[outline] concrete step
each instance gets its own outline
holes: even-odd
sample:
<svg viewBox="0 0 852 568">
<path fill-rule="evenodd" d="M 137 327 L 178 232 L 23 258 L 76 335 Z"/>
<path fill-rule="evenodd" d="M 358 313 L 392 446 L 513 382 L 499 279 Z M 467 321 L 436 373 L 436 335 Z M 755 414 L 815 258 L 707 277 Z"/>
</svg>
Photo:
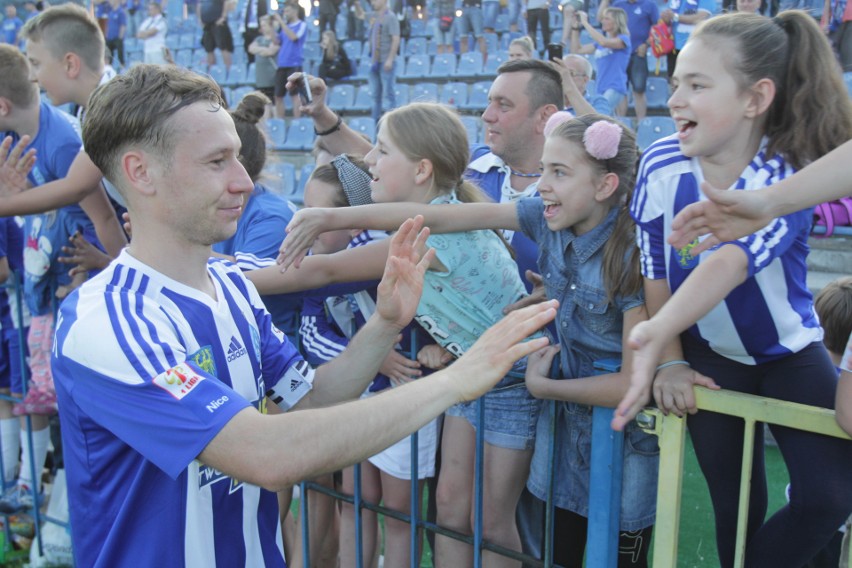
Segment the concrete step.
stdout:
<svg viewBox="0 0 852 568">
<path fill-rule="evenodd" d="M 830 282 L 840 277 L 852 275 L 852 239 L 845 237 L 832 237 L 828 238 L 809 238 L 809 245 L 811 249 L 808 259 L 808 276 L 807 281 L 809 289 L 815 294 Z"/>
</svg>

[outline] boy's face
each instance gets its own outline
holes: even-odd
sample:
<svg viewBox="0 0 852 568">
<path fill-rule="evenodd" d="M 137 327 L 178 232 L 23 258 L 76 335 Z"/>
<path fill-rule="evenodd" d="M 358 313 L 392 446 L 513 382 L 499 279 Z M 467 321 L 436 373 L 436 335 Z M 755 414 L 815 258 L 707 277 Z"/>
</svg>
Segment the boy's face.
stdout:
<svg viewBox="0 0 852 568">
<path fill-rule="evenodd" d="M 7 5 L 5 9 L 6 16 L 11 19 L 16 17 L 16 7 L 13 5 Z"/>
<path fill-rule="evenodd" d="M 30 65 L 30 80 L 36 82 L 46 93 L 54 105 L 60 105 L 73 100 L 69 91 L 69 81 L 64 63 L 55 57 L 43 42 L 27 39 L 26 46 L 27 55 Z"/>
</svg>

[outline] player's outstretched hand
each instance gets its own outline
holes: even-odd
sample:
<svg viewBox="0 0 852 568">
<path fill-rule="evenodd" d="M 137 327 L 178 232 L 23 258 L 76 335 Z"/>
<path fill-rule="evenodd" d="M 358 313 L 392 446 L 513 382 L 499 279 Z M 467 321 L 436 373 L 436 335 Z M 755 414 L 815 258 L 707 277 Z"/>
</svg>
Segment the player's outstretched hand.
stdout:
<svg viewBox="0 0 852 568">
<path fill-rule="evenodd" d="M 15 194 L 27 189 L 29 185 L 27 177 L 34 166 L 36 159 L 35 148 L 24 152 L 32 138 L 28 135 L 24 135 L 13 148 L 13 140 L 11 136 L 6 136 L 0 144 L 0 196 L 6 196 Z"/>
<path fill-rule="evenodd" d="M 489 390 L 506 375 L 516 361 L 547 346 L 550 339 L 544 336 L 526 340 L 533 334 L 555 318 L 559 301 L 550 300 L 511 312 L 483 333 L 470 349 L 443 372 L 452 374 L 453 384 L 457 390 L 460 400 L 467 401 L 474 400 Z"/>
<path fill-rule="evenodd" d="M 292 265 L 298 268 L 319 234 L 325 231 L 328 225 L 326 218 L 327 209 L 321 208 L 303 208 L 296 212 L 286 228 L 287 234 L 279 249 L 279 254 L 276 260 L 278 264 L 282 266 L 282 272 Z"/>
</svg>

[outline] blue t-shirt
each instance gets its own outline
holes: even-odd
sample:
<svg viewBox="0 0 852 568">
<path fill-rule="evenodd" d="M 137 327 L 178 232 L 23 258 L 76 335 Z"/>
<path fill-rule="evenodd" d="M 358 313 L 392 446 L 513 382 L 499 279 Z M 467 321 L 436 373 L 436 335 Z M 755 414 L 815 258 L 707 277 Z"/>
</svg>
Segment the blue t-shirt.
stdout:
<svg viewBox="0 0 852 568">
<path fill-rule="evenodd" d="M 510 170 L 503 160 L 492 153 L 489 147 L 485 145 L 471 145 L 471 160 L 463 177 L 474 182 L 495 202 L 500 203 L 511 202 L 523 197 L 537 194 L 537 183 L 532 184 L 522 191 L 515 191 L 510 185 Z M 533 288 L 525 279 L 525 271 L 530 270 L 538 272 L 535 262 L 538 254 L 538 246 L 525 235 L 520 232 L 504 230 L 503 235 L 511 245 L 515 253 L 515 259 L 521 279 L 529 292 Z"/>
<path fill-rule="evenodd" d="M 688 330 L 692 336 L 722 356 L 744 364 L 752 365 L 780 359 L 822 339 L 822 330 L 813 308 L 813 298 L 806 281 L 807 269 L 808 239 L 812 222 L 812 210 L 808 209 L 774 219 L 760 231 L 731 243 L 740 247 L 748 257 L 748 277 L 720 303 Z M 641 270 L 648 279 L 666 279 L 672 292 L 676 291 L 696 266 L 715 252 L 715 247 L 693 259 L 688 253 L 693 244 L 679 250 L 666 243 L 673 218 L 689 204 L 705 200 L 698 187 L 704 179 L 699 159 L 684 156 L 675 135 L 656 141 L 643 153 L 630 213 L 637 223 L 637 240 L 641 254 Z M 794 173 L 794 168 L 779 155 L 767 156 L 765 139 L 760 149 L 729 190 L 734 191 L 758 190 L 781 181 Z"/>
<path fill-rule="evenodd" d="M 212 259 L 206 267 L 217 299 L 171 279 L 138 261 L 125 250 L 110 266 L 63 301 L 57 320 L 52 367 L 60 407 L 73 549 L 77 566 L 137 567 L 234 566 L 285 567 L 276 494 L 225 475 L 197 460 L 198 456 L 235 414 L 251 406 L 265 413 L 267 397 L 286 411 L 312 388 L 313 372 L 283 333 L 276 329 L 253 285 L 230 263 Z"/>
<path fill-rule="evenodd" d="M 120 7 L 111 9 L 106 16 L 107 19 L 105 40 L 113 40 L 120 39 L 119 33 L 122 27 L 126 27 L 127 22 L 125 10 L 119 6 Z"/>
<path fill-rule="evenodd" d="M 694 14 L 700 11 L 704 11 L 711 15 L 714 13 L 715 3 L 711 0 L 669 0 L 668 7 L 674 12 L 680 15 L 690 14 Z M 675 43 L 675 47 L 678 51 L 683 48 L 697 24 L 688 24 L 677 22 L 672 24 L 673 32 Z"/>
<path fill-rule="evenodd" d="M 13 217 L 1 217 L 0 222 L 0 258 L 6 258 L 9 265 L 10 272 L 20 275 L 22 266 L 22 230 Z M 15 278 L 11 275 L 0 289 L 0 329 L 5 330 L 16 329 L 18 320 L 17 305 L 15 298 L 15 288 L 10 287 Z"/>
<path fill-rule="evenodd" d="M 656 24 L 660 17 L 659 9 L 657 3 L 652 0 L 636 0 L 632 2 L 628 0 L 618 0 L 611 7 L 623 9 L 626 14 L 631 43 L 634 51 L 640 46 L 648 41 L 651 27 Z"/>
<path fill-rule="evenodd" d="M 22 20 L 17 17 L 12 18 L 7 18 L 2 21 L 3 39 L 3 43 L 15 45 L 17 40 L 17 35 L 23 24 Z"/>
<path fill-rule="evenodd" d="M 292 218 L 293 212 L 288 202 L 279 196 L 269 192 L 266 188 L 259 184 L 255 184 L 255 188 L 238 222 L 237 229 L 233 237 L 212 246 L 215 252 L 235 257 L 237 265 L 244 271 L 253 270 L 274 264 L 277 256 L 279 247 L 286 233 L 286 227 Z M 301 294 L 278 294 L 263 296 L 263 300 L 272 315 L 273 323 L 288 334 L 295 334 L 298 328 L 298 313 L 301 307 Z"/>
<path fill-rule="evenodd" d="M 624 42 L 625 47 L 620 49 L 605 48 L 595 43 L 596 74 L 597 94 L 602 96 L 607 90 L 612 89 L 621 94 L 627 94 L 627 70 L 629 63 L 631 51 L 631 42 L 629 37 L 623 33 L 616 36 Z"/>
<path fill-rule="evenodd" d="M 307 36 L 307 25 L 304 20 L 297 19 L 296 21 L 287 25 L 292 32 L 297 36 L 295 40 L 291 40 L 283 31 L 279 31 L 279 41 L 281 46 L 277 58 L 277 63 L 278 67 L 301 67 L 304 60 L 303 51 Z"/>
</svg>

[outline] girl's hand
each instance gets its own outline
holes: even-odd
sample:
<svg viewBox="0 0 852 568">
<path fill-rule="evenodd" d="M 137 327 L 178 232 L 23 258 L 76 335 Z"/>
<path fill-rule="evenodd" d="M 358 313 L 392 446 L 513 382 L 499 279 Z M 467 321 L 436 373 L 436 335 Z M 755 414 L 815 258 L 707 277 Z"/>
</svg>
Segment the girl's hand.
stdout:
<svg viewBox="0 0 852 568">
<path fill-rule="evenodd" d="M 577 12 L 579 19 L 580 23 L 583 27 L 584 26 L 588 24 L 588 14 L 584 11 L 579 11 Z"/>
<path fill-rule="evenodd" d="M 733 191 L 716 189 L 704 181 L 700 187 L 709 200 L 692 204 L 682 210 L 674 219 L 672 225 L 672 232 L 668 238 L 668 242 L 677 248 L 682 248 L 693 242 L 699 236 L 712 232 L 712 237 L 706 238 L 691 250 L 691 254 L 695 256 L 721 242 L 731 241 L 751 234 L 763 228 L 773 219 L 768 212 L 771 193 L 764 189 L 755 191 Z"/>
<path fill-rule="evenodd" d="M 69 271 L 69 275 L 74 276 L 78 274 L 84 274 L 91 270 L 99 270 L 104 268 L 111 262 L 112 258 L 88 241 L 78 232 L 69 237 L 70 246 L 63 246 L 62 249 L 63 256 L 57 258 L 58 261 L 66 264 L 74 264 L 75 266 Z"/>
<path fill-rule="evenodd" d="M 418 378 L 422 375 L 419 362 L 409 359 L 397 351 L 393 350 L 388 354 L 379 369 L 379 372 L 389 378 L 394 387 Z"/>
<path fill-rule="evenodd" d="M 529 355 L 527 362 L 527 366 L 525 375 L 526 387 L 533 396 L 537 398 L 548 398 L 547 386 L 553 381 L 549 376 L 552 365 L 553 359 L 560 350 L 560 345 L 550 345 Z"/>
<path fill-rule="evenodd" d="M 694 393 L 694 386 L 698 385 L 707 387 L 716 390 L 720 388 L 712 379 L 701 374 L 684 365 L 676 365 L 661 370 L 656 376 L 653 386 L 654 398 L 659 409 L 666 415 L 670 412 L 682 418 L 686 413 L 693 414 L 697 412 Z"/>
<path fill-rule="evenodd" d="M 428 368 L 436 370 L 445 368 L 449 363 L 453 361 L 454 357 L 451 353 L 439 345 L 435 344 L 431 344 L 421 348 L 417 355 L 419 363 Z"/>
<path fill-rule="evenodd" d="M 546 301 L 547 299 L 541 275 L 530 270 L 525 270 L 525 278 L 533 285 L 533 289 L 530 295 L 525 296 L 516 302 L 510 304 L 503 308 L 503 314 L 507 314 L 513 311 L 527 306 Z"/>
<path fill-rule="evenodd" d="M 646 405 L 650 399 L 652 385 L 654 381 L 655 371 L 667 339 L 659 334 L 653 321 L 643 321 L 634 326 L 628 339 L 628 345 L 633 351 L 632 357 L 630 383 L 628 390 L 616 409 L 612 424 L 613 430 L 622 430 Z"/>
<path fill-rule="evenodd" d="M 279 253 L 276 262 L 282 266 L 282 272 L 293 264 L 297 269 L 319 235 L 328 228 L 328 210 L 323 208 L 303 208 L 295 213 L 286 229 L 287 234 L 279 249 Z"/>
<path fill-rule="evenodd" d="M 296 72 L 287 77 L 287 82 L 285 86 L 288 93 L 293 92 L 297 85 L 307 77 L 309 82 L 309 86 L 311 90 L 312 100 L 311 104 L 299 106 L 302 114 L 312 117 L 319 114 L 326 109 L 326 105 L 325 101 L 327 89 L 326 83 L 321 79 L 317 77 L 307 75 L 301 72 Z"/>
<path fill-rule="evenodd" d="M 11 136 L 6 136 L 0 144 L 0 195 L 5 196 L 16 194 L 28 188 L 29 184 L 27 177 L 36 162 L 36 153 L 34 148 L 24 152 L 31 140 L 30 136 L 24 134 L 13 149 L 12 145 L 13 141 Z"/>
</svg>

